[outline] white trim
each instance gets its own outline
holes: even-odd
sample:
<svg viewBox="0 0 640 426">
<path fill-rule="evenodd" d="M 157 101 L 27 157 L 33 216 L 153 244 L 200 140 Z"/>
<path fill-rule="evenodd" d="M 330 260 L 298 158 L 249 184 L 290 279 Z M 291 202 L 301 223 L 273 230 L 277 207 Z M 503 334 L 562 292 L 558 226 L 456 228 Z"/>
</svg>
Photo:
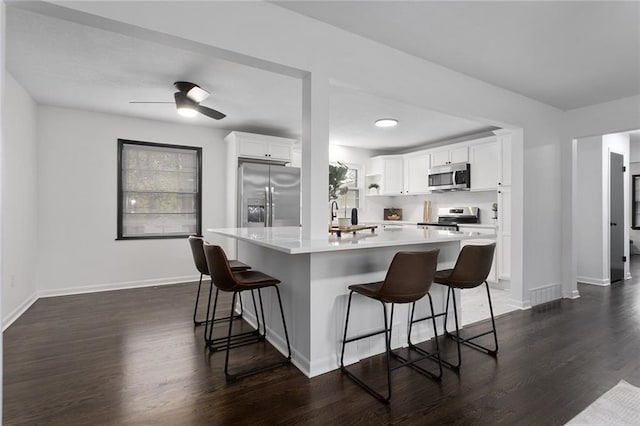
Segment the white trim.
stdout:
<svg viewBox="0 0 640 426">
<path fill-rule="evenodd" d="M 582 276 L 578 276 L 577 279 L 578 282 L 591 285 L 602 286 L 609 286 L 610 284 L 610 279 L 608 278 L 603 278 L 603 279 L 587 277 Z"/>
<path fill-rule="evenodd" d="M 530 297 L 531 305 L 534 306 L 557 300 L 562 298 L 562 286 L 561 282 L 556 284 L 551 284 L 531 289 L 529 292 Z"/>
<path fill-rule="evenodd" d="M 571 299 L 576 299 L 580 298 L 580 294 L 579 294 L 578 290 L 574 290 L 569 293 L 570 294 L 566 294 L 565 293 L 564 298 Z"/>
<path fill-rule="evenodd" d="M 34 293 L 28 297 L 15 309 L 2 320 L 2 331 L 4 331 L 10 326 L 35 303 L 38 299 L 38 293 Z"/>
<path fill-rule="evenodd" d="M 522 310 L 527 310 L 532 308 L 531 304 L 529 300 L 520 301 L 512 297 L 508 300 L 508 305 L 514 306 L 519 309 Z"/>
<path fill-rule="evenodd" d="M 108 283 L 85 286 L 59 289 L 43 290 L 38 291 L 38 298 L 54 297 L 68 295 L 83 294 L 107 291 L 128 289 L 157 286 L 163 285 L 178 284 L 189 282 L 198 281 L 200 276 L 187 276 L 166 278 L 135 281 L 115 283 Z"/>
<path fill-rule="evenodd" d="M 625 279 L 626 280 L 631 279 L 632 277 L 631 272 L 627 272 Z"/>
</svg>

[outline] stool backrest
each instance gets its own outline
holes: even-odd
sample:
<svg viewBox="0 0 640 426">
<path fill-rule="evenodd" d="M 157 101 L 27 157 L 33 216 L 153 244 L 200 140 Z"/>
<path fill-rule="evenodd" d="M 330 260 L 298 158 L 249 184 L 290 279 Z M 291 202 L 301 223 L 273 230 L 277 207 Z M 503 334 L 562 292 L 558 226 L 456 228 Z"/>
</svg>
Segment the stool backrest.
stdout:
<svg viewBox="0 0 640 426">
<path fill-rule="evenodd" d="M 426 295 L 432 284 L 436 270 L 439 251 L 437 248 L 433 250 L 414 252 L 403 251 L 396 253 L 387 272 L 384 282 L 378 293 L 381 298 L 398 303 L 406 303 L 415 301 Z"/>
<path fill-rule="evenodd" d="M 206 260 L 212 281 L 219 290 L 230 291 L 236 287 L 237 283 L 229 265 L 228 260 L 224 251 L 220 246 L 205 243 L 203 247 Z"/>
<path fill-rule="evenodd" d="M 473 288 L 485 282 L 490 272 L 493 260 L 496 244 L 492 243 L 487 245 L 468 245 L 464 246 L 459 254 L 456 264 L 448 280 L 454 283 L 456 287 L 463 288 Z"/>
<path fill-rule="evenodd" d="M 209 275 L 209 271 L 205 257 L 204 253 L 203 246 L 205 242 L 203 237 L 199 236 L 189 236 L 188 238 L 192 253 L 194 262 L 197 269 L 201 274 L 205 275 Z"/>
</svg>

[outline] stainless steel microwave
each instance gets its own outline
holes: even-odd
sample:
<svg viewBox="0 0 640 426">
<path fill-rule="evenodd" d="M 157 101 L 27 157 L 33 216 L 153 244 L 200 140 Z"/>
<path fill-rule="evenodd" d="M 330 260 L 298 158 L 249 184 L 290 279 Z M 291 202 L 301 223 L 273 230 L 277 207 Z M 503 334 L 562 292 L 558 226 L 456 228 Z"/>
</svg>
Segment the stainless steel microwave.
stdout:
<svg viewBox="0 0 640 426">
<path fill-rule="evenodd" d="M 428 170 L 428 189 L 433 192 L 452 191 L 462 191 L 470 189 L 470 163 L 457 163 L 434 167 Z"/>
</svg>

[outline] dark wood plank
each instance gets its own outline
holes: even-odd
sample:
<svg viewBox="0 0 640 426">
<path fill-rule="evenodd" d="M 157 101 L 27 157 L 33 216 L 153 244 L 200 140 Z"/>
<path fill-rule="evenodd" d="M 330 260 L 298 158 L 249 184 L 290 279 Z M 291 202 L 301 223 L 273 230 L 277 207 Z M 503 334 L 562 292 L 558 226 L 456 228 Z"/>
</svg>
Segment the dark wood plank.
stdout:
<svg viewBox="0 0 640 426">
<path fill-rule="evenodd" d="M 580 286 L 581 299 L 556 301 L 533 309 L 506 314 L 497 320 L 500 348 L 497 359 L 463 347 L 463 368 L 459 375 L 447 370 L 441 383 L 434 382 L 406 368 L 393 373 L 394 396 L 389 407 L 378 402 L 337 371 L 308 380 L 294 366 L 286 366 L 227 385 L 223 376 L 224 353 L 210 353 L 203 348 L 202 327 L 193 327 L 191 320 L 195 283 L 41 299 L 4 333 L 4 424 L 380 424 L 399 423 L 422 424 L 450 423 L 467 424 L 563 424 L 622 379 L 640 386 L 640 349 L 639 280 L 635 279 L 608 287 Z M 234 362 L 244 365 L 280 355 L 267 344 L 244 347 L 233 352 Z M 384 382 L 382 357 L 374 357 L 357 366 L 382 386 Z M 453 342 L 445 342 L 445 353 L 453 357 Z M 640 276 L 640 265 L 634 264 L 634 275 Z M 223 299 L 228 310 L 229 297 Z M 487 327 L 482 322 L 473 328 Z"/>
</svg>

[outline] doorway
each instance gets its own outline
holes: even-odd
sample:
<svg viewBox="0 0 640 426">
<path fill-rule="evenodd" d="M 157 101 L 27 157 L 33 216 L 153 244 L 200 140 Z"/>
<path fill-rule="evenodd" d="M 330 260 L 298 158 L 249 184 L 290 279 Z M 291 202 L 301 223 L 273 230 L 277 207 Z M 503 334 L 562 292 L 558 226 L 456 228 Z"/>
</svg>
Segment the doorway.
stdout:
<svg viewBox="0 0 640 426">
<path fill-rule="evenodd" d="M 624 266 L 627 259 L 624 252 L 625 247 L 624 238 L 624 173 L 626 169 L 624 165 L 624 156 L 620 154 L 611 152 L 609 162 L 610 201 L 609 204 L 610 231 L 609 235 L 610 259 L 610 283 L 623 280 L 625 276 Z"/>
</svg>

